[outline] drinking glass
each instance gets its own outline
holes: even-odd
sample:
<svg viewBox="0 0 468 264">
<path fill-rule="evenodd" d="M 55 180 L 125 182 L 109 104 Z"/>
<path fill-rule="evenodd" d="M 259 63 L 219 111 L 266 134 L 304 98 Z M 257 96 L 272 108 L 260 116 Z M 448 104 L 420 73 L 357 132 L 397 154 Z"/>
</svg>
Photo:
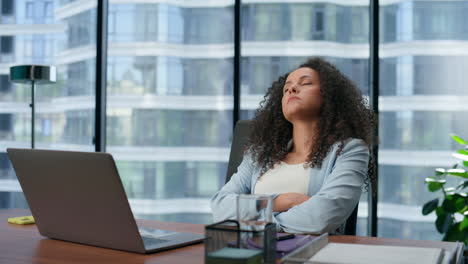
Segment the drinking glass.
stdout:
<svg viewBox="0 0 468 264">
<path fill-rule="evenodd" d="M 241 228 L 244 229 L 254 231 L 260 231 L 264 229 L 267 223 L 271 223 L 272 221 L 273 198 L 269 195 L 256 195 L 242 194 L 237 196 L 237 220 L 239 223 Z"/>
</svg>

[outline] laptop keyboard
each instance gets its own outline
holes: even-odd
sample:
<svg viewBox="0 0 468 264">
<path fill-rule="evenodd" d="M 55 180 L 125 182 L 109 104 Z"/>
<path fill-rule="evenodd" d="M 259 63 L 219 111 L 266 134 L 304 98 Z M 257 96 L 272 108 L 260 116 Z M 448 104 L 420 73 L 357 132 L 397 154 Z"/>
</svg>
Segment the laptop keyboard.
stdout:
<svg viewBox="0 0 468 264">
<path fill-rule="evenodd" d="M 169 240 L 154 238 L 150 237 L 142 236 L 143 242 L 145 246 L 150 248 L 158 245 L 164 243 L 169 242 Z"/>
</svg>

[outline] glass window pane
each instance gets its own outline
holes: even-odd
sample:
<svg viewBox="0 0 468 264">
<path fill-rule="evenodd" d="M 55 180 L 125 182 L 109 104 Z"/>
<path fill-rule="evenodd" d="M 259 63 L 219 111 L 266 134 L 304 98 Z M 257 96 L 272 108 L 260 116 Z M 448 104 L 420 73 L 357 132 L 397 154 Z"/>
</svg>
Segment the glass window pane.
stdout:
<svg viewBox="0 0 468 264">
<path fill-rule="evenodd" d="M 468 134 L 465 117 L 468 110 L 463 102 L 468 94 L 466 87 L 468 66 L 468 58 L 466 52 L 466 45 L 459 41 L 468 39 L 467 22 L 468 3 L 464 1 L 405 1 L 380 5 L 381 18 L 380 55 L 380 110 L 379 193 L 379 236 L 409 239 L 429 239 L 440 240 L 443 236 L 437 232 L 434 224 L 435 215 L 422 216 L 421 211 L 422 205 L 436 197 L 434 193 L 430 193 L 424 183 L 424 178 L 434 175 L 435 167 L 450 167 L 454 162 L 450 153 L 458 147 L 448 135 L 454 133 L 466 138 Z M 447 186 L 454 186 L 454 182 L 447 182 Z"/>
<path fill-rule="evenodd" d="M 1 14 L 3 17 L 3 15 L 7 16 L 12 16 L 13 14 L 14 5 L 15 1 L 13 0 L 2 0 L 1 3 Z"/>
<path fill-rule="evenodd" d="M 156 3 L 111 3 L 109 7 L 109 30 L 107 136 L 107 149 L 114 156 L 135 217 L 183 222 L 211 223 L 212 217 L 208 199 L 224 184 L 230 147 L 230 138 L 232 129 L 233 19 L 233 4 L 215 4 L 211 1 L 197 1 L 196 7 L 182 2 L 176 4 Z"/>
<path fill-rule="evenodd" d="M 28 1 L 24 0 L 16 1 L 2 0 L 0 24 L 9 24 L 8 34 L 0 36 L 0 208 L 23 208 L 27 206 L 13 170 L 5 152 L 8 147 L 30 148 L 31 144 L 31 110 L 29 106 L 31 99 L 31 86 L 26 84 L 13 84 L 9 82 L 9 65 L 34 64 L 55 65 L 57 69 L 57 83 L 48 85 L 36 85 L 35 148 L 88 151 L 94 151 L 93 138 L 94 133 L 95 93 L 95 44 L 96 12 L 94 7 L 73 6 L 66 2 L 47 0 Z"/>
<path fill-rule="evenodd" d="M 296 68 L 309 57 L 314 56 L 322 57 L 333 64 L 354 82 L 364 95 L 368 95 L 369 91 L 368 77 L 369 69 L 368 63 L 369 55 L 368 43 L 369 21 L 369 5 L 353 4 L 346 5 L 345 0 L 338 4 L 334 1 L 309 1 L 312 3 L 293 3 L 289 1 L 270 3 L 260 3 L 256 1 L 251 3 L 243 3 L 242 8 L 242 50 L 241 97 L 241 119 L 249 119 L 253 117 L 254 113 L 267 90 L 280 76 Z M 367 193 L 364 193 L 360 202 L 358 234 L 367 235 Z"/>
</svg>

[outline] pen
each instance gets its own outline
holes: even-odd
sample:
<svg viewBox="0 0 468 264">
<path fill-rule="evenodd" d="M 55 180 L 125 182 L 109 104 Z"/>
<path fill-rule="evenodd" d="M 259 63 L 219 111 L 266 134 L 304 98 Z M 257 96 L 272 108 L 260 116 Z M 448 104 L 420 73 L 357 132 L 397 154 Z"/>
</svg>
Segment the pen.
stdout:
<svg viewBox="0 0 468 264">
<path fill-rule="evenodd" d="M 286 234 L 288 235 L 279 236 L 277 237 L 277 241 L 280 241 L 290 239 L 295 237 L 295 235 L 293 234 Z"/>
</svg>

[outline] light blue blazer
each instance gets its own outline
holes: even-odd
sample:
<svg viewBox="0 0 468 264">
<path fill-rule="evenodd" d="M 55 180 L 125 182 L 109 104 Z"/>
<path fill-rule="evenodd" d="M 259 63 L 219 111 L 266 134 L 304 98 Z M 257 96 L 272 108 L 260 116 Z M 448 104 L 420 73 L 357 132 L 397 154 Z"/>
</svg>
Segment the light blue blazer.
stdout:
<svg viewBox="0 0 468 264">
<path fill-rule="evenodd" d="M 350 215 L 359 201 L 367 171 L 369 158 L 369 150 L 363 140 L 357 139 L 348 139 L 345 144 L 341 154 L 337 156 L 337 152 L 339 143 L 335 143 L 323 161 L 321 168 L 310 168 L 308 194 L 311 198 L 305 202 L 291 208 L 287 211 L 273 214 L 273 222 L 277 224 L 278 232 L 299 233 L 322 233 L 326 232 L 333 233 L 343 224 Z M 254 162 L 249 154 L 246 154 L 236 173 L 231 178 L 211 199 L 211 206 L 215 223 L 227 219 L 236 219 L 236 195 L 241 194 L 252 194 L 260 174 L 261 166 Z"/>
</svg>

